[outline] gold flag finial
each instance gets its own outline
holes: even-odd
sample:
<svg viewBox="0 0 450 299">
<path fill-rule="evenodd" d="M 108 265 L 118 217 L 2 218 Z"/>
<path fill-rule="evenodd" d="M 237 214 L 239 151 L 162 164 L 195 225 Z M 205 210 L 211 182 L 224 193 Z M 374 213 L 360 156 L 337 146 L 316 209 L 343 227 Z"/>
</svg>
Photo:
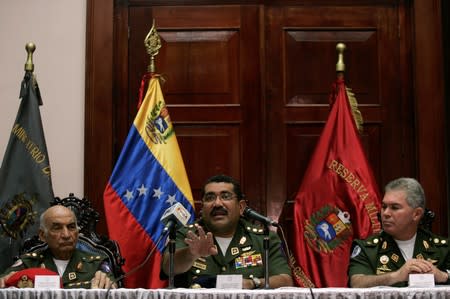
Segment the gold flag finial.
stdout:
<svg viewBox="0 0 450 299">
<path fill-rule="evenodd" d="M 25 71 L 29 71 L 32 72 L 34 71 L 33 56 L 33 52 L 35 51 L 36 47 L 34 43 L 30 42 L 25 45 L 25 48 L 27 52 L 27 60 L 25 64 Z"/>
<path fill-rule="evenodd" d="M 152 26 L 144 41 L 144 44 L 146 48 L 147 54 L 150 55 L 150 62 L 146 70 L 150 73 L 154 73 L 155 71 L 155 66 L 154 57 L 159 54 L 159 50 L 161 47 L 161 41 L 156 29 L 155 22 L 155 20 L 153 20 Z"/>
<path fill-rule="evenodd" d="M 338 53 L 338 61 L 336 65 L 336 72 L 344 72 L 345 70 L 345 66 L 344 61 L 343 54 L 346 48 L 345 44 L 343 43 L 339 43 L 336 45 L 336 49 Z"/>
<path fill-rule="evenodd" d="M 352 114 L 358 131 L 361 133 L 363 132 L 363 118 L 361 113 L 358 107 L 358 103 L 354 93 L 353 94 L 352 89 L 346 86 L 346 92 L 349 102 Z M 345 66 L 343 54 L 347 46 L 343 43 L 339 43 L 335 46 L 338 53 L 338 61 L 336 65 L 337 78 L 344 78 Z"/>
</svg>

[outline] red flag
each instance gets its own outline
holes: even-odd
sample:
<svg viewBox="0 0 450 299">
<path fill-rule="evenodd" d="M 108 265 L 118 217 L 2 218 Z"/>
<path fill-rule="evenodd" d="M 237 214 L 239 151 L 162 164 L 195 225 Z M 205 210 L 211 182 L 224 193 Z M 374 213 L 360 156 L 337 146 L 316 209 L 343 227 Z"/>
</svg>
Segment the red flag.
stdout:
<svg viewBox="0 0 450 299">
<path fill-rule="evenodd" d="M 380 209 L 380 197 L 377 185 L 368 162 L 364 153 L 350 108 L 348 97 L 343 79 L 337 79 L 332 97 L 334 103 L 295 200 L 294 209 L 294 251 L 291 257 L 294 278 L 299 286 L 312 287 L 347 287 L 347 269 L 349 260 L 351 243 L 356 238 L 365 238 L 381 229 L 377 214 Z"/>
</svg>

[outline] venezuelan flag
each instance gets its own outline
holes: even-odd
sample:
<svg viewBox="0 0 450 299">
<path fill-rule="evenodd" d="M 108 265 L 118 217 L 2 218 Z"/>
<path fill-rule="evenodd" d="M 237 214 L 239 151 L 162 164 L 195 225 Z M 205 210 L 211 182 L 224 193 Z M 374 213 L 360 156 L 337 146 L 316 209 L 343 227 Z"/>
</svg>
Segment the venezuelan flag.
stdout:
<svg viewBox="0 0 450 299">
<path fill-rule="evenodd" d="M 158 76 L 153 75 L 149 83 L 146 95 L 134 121 L 109 181 L 104 192 L 104 204 L 106 217 L 110 238 L 118 242 L 123 256 L 125 260 L 124 271 L 128 272 L 144 261 L 147 255 L 154 247 L 161 236 L 164 224 L 159 220 L 166 209 L 178 202 L 184 205 L 191 213 L 191 222 L 194 216 L 194 204 L 191 190 L 174 130 L 163 96 Z M 143 267 L 125 279 L 125 286 L 129 288 L 158 288 L 166 286 L 166 282 L 159 280 L 160 264 L 165 244 L 164 239 L 158 246 L 150 261 Z"/>
</svg>

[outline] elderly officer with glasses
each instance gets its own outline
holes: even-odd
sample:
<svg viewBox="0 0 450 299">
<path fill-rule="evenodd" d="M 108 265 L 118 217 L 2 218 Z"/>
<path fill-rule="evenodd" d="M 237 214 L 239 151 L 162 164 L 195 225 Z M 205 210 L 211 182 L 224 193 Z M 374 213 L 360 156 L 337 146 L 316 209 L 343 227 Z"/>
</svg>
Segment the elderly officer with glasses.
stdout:
<svg viewBox="0 0 450 299">
<path fill-rule="evenodd" d="M 243 289 L 250 289 L 262 288 L 265 284 L 264 280 L 263 253 L 263 245 L 264 233 L 262 229 L 252 224 L 241 217 L 246 204 L 239 183 L 229 176 L 217 175 L 208 179 L 202 190 L 202 205 L 201 217 L 195 224 L 187 228 L 182 228 L 177 232 L 176 249 L 174 256 L 175 287 L 209 288 L 215 286 L 216 276 L 220 274 L 243 274 Z M 275 288 L 294 285 L 290 270 L 277 233 L 270 232 L 269 266 L 269 288 Z M 161 278 L 165 278 L 169 273 L 169 258 L 168 249 L 163 257 Z"/>
</svg>

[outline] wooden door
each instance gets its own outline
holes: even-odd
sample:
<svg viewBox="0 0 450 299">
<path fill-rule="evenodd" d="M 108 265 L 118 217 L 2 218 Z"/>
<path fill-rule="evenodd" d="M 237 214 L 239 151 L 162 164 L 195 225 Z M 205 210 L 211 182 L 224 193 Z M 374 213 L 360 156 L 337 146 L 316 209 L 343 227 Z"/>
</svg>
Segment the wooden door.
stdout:
<svg viewBox="0 0 450 299">
<path fill-rule="evenodd" d="M 355 93 L 365 122 L 362 141 L 380 188 L 390 180 L 400 176 L 415 176 L 421 181 L 428 196 L 428 206 L 438 212 L 437 232 L 447 231 L 446 170 L 440 158 L 447 157 L 444 144 L 444 107 L 440 60 L 438 28 L 439 0 L 314 0 L 240 1 L 235 1 L 89 0 L 88 5 L 88 53 L 87 70 L 85 194 L 102 207 L 102 192 L 136 112 L 138 85 L 148 63 L 143 41 L 154 19 L 164 45 L 156 58 L 157 70 L 168 80 L 163 89 L 185 162 L 195 200 L 199 203 L 199 191 L 204 180 L 212 174 L 227 173 L 240 180 L 250 205 L 276 219 L 284 212 L 283 225 L 289 230 L 292 217 L 292 203 L 328 114 L 328 95 L 331 83 L 335 78 L 336 42 L 345 42 L 346 83 Z"/>
<path fill-rule="evenodd" d="M 120 71 L 128 74 L 127 86 L 122 89 L 129 91 L 127 95 L 117 99 L 118 106 L 122 108 L 117 110 L 119 134 L 116 152 L 118 153 L 131 123 L 136 112 L 136 101 L 140 78 L 145 71 L 149 58 L 145 51 L 143 42 L 154 20 L 163 45 L 156 59 L 157 71 L 167 80 L 163 87 L 163 92 L 175 129 L 195 200 L 199 211 L 200 192 L 204 181 L 212 175 L 222 173 L 230 175 L 241 181 L 244 186 L 247 198 L 262 199 L 264 189 L 263 178 L 264 164 L 262 163 L 263 123 L 261 92 L 260 61 L 259 11 L 257 6 L 219 5 L 216 6 L 158 6 L 130 7 L 124 11 L 123 15 L 128 17 L 129 31 L 128 50 L 128 67 Z"/>
<path fill-rule="evenodd" d="M 267 35 L 266 52 L 267 61 L 266 84 L 266 114 L 268 133 L 266 143 L 268 147 L 267 182 L 267 207 L 269 215 L 277 216 L 284 208 L 287 221 L 291 220 L 292 204 L 329 112 L 328 96 L 336 76 L 335 71 L 337 59 L 336 44 L 342 42 L 346 44 L 347 49 L 344 54 L 346 84 L 355 93 L 364 121 L 364 131 L 361 137 L 368 158 L 380 187 L 393 178 L 414 174 L 414 165 L 410 163 L 414 156 L 413 127 L 413 103 L 398 87 L 406 70 L 401 64 L 400 56 L 401 42 L 399 38 L 399 7 L 391 5 L 317 6 L 268 6 L 266 10 L 265 23 Z"/>
</svg>

